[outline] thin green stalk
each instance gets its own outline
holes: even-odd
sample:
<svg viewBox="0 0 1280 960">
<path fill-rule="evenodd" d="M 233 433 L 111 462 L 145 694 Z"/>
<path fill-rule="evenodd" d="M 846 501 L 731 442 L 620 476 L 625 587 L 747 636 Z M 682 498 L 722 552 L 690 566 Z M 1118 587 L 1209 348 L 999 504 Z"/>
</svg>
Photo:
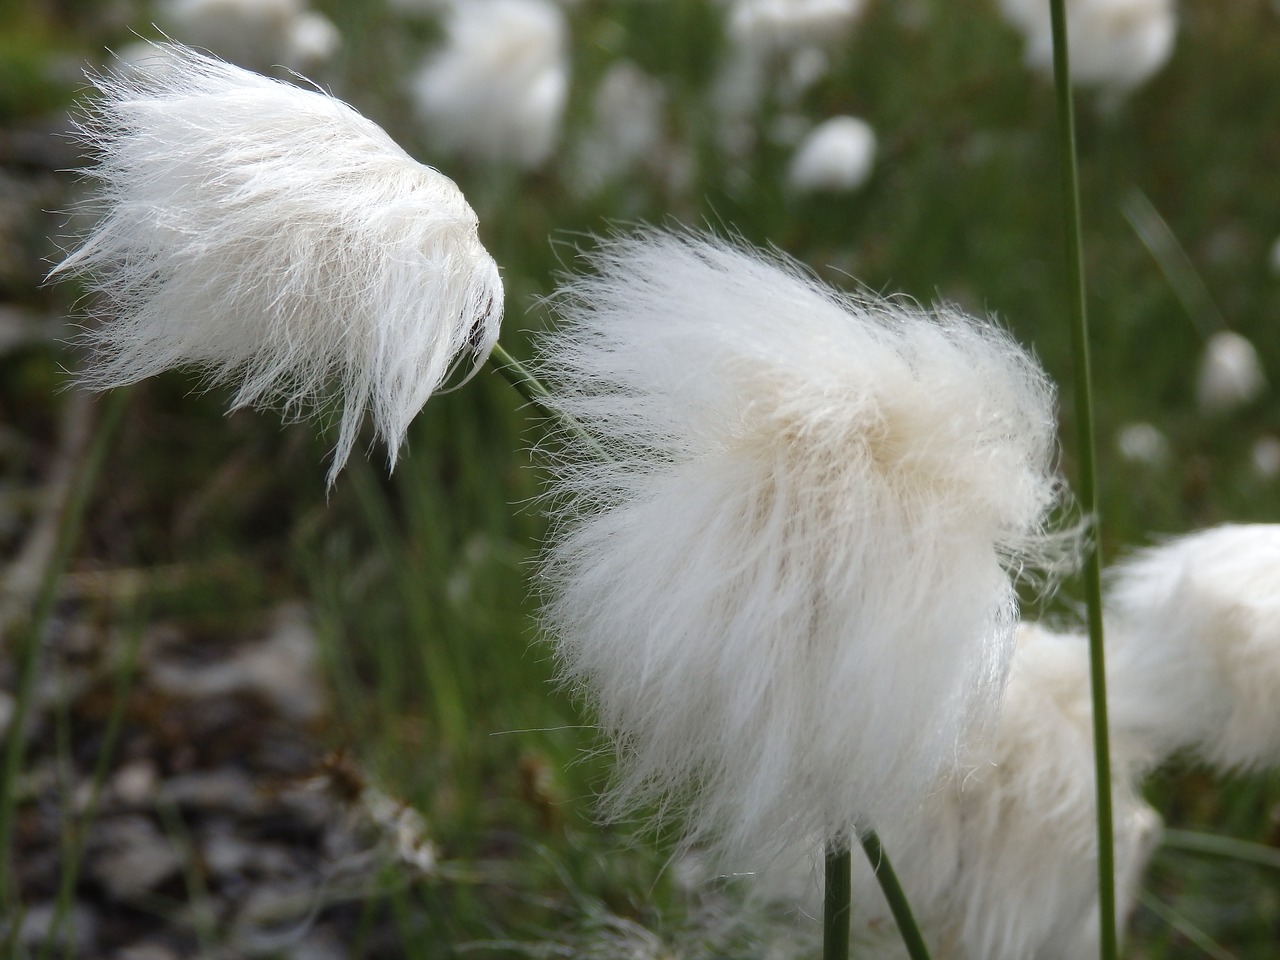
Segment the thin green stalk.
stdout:
<svg viewBox="0 0 1280 960">
<path fill-rule="evenodd" d="M 88 454 L 60 519 L 57 542 L 52 558 L 42 580 L 34 608 L 25 629 L 18 631 L 18 681 L 14 710 L 6 741 L 0 777 L 0 916 L 12 915 L 14 903 L 11 866 L 13 830 L 18 780 L 24 758 L 26 724 L 33 702 L 40 659 L 39 654 L 45 626 L 56 602 L 57 589 L 81 530 L 84 514 L 98 474 L 121 419 L 129 395 L 128 391 L 116 390 L 106 398 L 104 412 Z"/>
<path fill-rule="evenodd" d="M 66 847 L 54 915 L 40 956 L 41 960 L 49 960 L 56 946 L 57 935 L 69 914 L 80 872 L 87 836 L 98 806 L 102 791 L 123 723 L 130 692 L 136 673 L 137 657 L 143 631 L 139 623 L 130 633 L 117 676 L 112 704 L 101 746 L 94 767 L 90 797 L 78 823 L 67 818 L 70 834 Z M 64 960 L 71 960 L 75 946 L 74 937 L 67 935 L 63 952 Z"/>
<path fill-rule="evenodd" d="M 608 459 L 603 449 L 572 416 L 556 409 L 550 402 L 552 394 L 541 381 L 519 361 L 514 358 L 499 344 L 495 344 L 490 356 L 490 361 L 496 369 L 542 416 L 559 421 L 565 428 L 575 434 L 594 453 L 602 459 Z"/>
<path fill-rule="evenodd" d="M 909 956 L 913 960 L 929 960 L 930 954 L 906 897 L 878 836 L 874 831 L 869 831 L 861 837 L 862 846 L 892 913 Z"/>
<path fill-rule="evenodd" d="M 823 926 L 823 960 L 848 960 L 849 954 L 851 897 L 851 853 L 847 844 L 829 844 L 825 856 L 825 876 Z"/>
<path fill-rule="evenodd" d="M 1077 486 L 1081 509 L 1093 527 L 1084 560 L 1083 575 L 1088 617 L 1097 801 L 1098 880 L 1101 959 L 1117 960 L 1118 944 L 1115 904 L 1114 853 L 1110 750 L 1105 675 L 1100 552 L 1101 526 L 1097 500 L 1095 442 L 1085 289 L 1081 211 L 1075 135 L 1075 127 L 1064 0 L 1051 0 L 1055 87 L 1057 100 L 1063 193 L 1066 211 L 1065 233 L 1072 327 L 1076 413 L 1079 429 L 1077 455 L 1079 466 Z"/>
</svg>

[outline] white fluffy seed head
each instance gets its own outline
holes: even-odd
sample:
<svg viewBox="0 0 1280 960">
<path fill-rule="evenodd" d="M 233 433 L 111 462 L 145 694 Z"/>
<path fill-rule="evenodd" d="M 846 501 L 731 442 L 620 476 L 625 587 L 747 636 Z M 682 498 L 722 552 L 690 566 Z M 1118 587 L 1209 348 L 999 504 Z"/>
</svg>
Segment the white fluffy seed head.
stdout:
<svg viewBox="0 0 1280 960">
<path fill-rule="evenodd" d="M 874 131 L 864 120 L 850 116 L 841 116 L 828 119 L 811 130 L 798 148 L 789 167 L 788 178 L 791 188 L 800 191 L 852 191 L 862 186 L 871 174 L 877 143 Z"/>
<path fill-rule="evenodd" d="M 108 300 L 111 317 L 83 336 L 93 354 L 80 382 L 97 390 L 127 384 L 182 364 L 202 367 L 210 380 L 236 386 L 233 407 L 279 405 L 289 417 L 303 417 L 335 402 L 343 405 L 329 483 L 347 460 L 367 411 L 389 448 L 392 466 L 413 416 L 466 356 L 480 364 L 497 339 L 504 295 L 495 263 L 478 241 L 476 216 L 452 181 L 409 157 L 384 131 L 336 98 L 257 75 L 178 45 L 159 44 L 156 58 L 94 79 L 99 96 L 78 130 L 97 162 L 85 172 L 95 185 L 88 204 L 98 223 L 52 273 L 78 273 Z"/>
<path fill-rule="evenodd" d="M 567 28 L 562 10 L 549 0 L 453 0 L 448 9 L 445 46 L 430 57 L 413 80 L 411 90 L 417 111 L 434 144 L 493 163 L 511 163 L 534 169 L 547 162 L 557 144 L 568 93 Z"/>
<path fill-rule="evenodd" d="M 1071 57 L 1072 82 L 1078 85 L 1104 88 L 1116 93 L 1123 93 L 1142 84 L 1164 66 L 1173 50 L 1177 27 L 1176 13 L 1172 0 L 1067 0 L 1066 18 Z M 1023 33 L 1026 42 L 1025 57 L 1028 66 L 1040 73 L 1053 76 L 1052 37 L 1049 0 L 1001 0 L 1000 5 L 1007 20 Z"/>
<path fill-rule="evenodd" d="M 1085 960 L 1098 956 L 1096 805 L 1088 647 L 1084 636 L 1058 634 L 1032 623 L 1019 626 L 1007 692 L 992 737 L 967 753 L 959 769 L 944 773 L 922 806 L 881 825 L 879 832 L 925 937 L 939 955 L 962 960 L 1026 960 L 1033 957 Z M 1159 842 L 1161 819 L 1142 799 L 1136 783 L 1147 767 L 1146 755 L 1126 736 L 1113 736 L 1113 802 L 1115 830 L 1117 913 L 1123 918 L 1134 905 L 1145 865 Z M 903 956 L 895 923 L 866 859 L 854 856 L 852 932 L 864 944 L 859 955 L 894 957 Z M 755 894 L 777 905 L 792 905 L 800 915 L 822 916 L 822 849 L 815 848 L 795 857 L 787 872 L 772 868 L 758 878 Z"/>
<path fill-rule="evenodd" d="M 1218 526 L 1145 550 L 1112 570 L 1107 609 L 1121 628 L 1111 646 L 1109 661 L 1113 724 L 1148 729 L 1161 735 L 1167 752 L 1189 748 L 1209 762 L 1229 770 L 1280 766 L 1280 709 L 1275 691 L 1280 690 L 1280 524 Z"/>
<path fill-rule="evenodd" d="M 1226 415 L 1253 402 L 1266 390 L 1267 380 L 1255 347 L 1247 338 L 1233 331 L 1219 331 L 1210 336 L 1206 342 L 1200 366 L 1196 387 L 1197 403 L 1202 413 L 1209 416 Z"/>
<path fill-rule="evenodd" d="M 545 568 L 545 628 L 555 642 L 564 678 L 591 702 L 622 757 L 609 808 L 618 813 L 651 801 L 669 802 L 686 817 L 690 838 L 715 840 L 724 851 L 761 851 L 843 835 L 913 804 L 951 758 L 970 721 L 990 710 L 1002 686 L 1016 606 L 1009 573 L 1042 559 L 1045 515 L 1055 503 L 1053 390 L 1034 361 L 1003 331 L 945 308 L 930 314 L 905 302 L 842 295 L 815 282 L 794 264 L 711 239 L 657 233 L 605 243 L 592 259 L 596 274 L 570 281 L 558 296 L 563 325 L 542 340 L 540 371 L 552 388 L 554 405 L 581 423 L 592 443 L 567 434 L 565 453 L 553 463 L 557 522 Z"/>
</svg>

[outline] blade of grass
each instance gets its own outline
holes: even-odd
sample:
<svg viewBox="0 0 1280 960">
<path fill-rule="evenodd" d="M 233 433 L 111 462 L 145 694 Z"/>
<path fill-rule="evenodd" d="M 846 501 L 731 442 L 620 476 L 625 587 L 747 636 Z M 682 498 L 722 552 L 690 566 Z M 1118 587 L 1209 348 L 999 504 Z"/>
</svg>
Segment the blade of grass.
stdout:
<svg viewBox="0 0 1280 960">
<path fill-rule="evenodd" d="M 92 776 L 90 797 L 78 823 L 68 822 L 69 837 L 66 845 L 54 915 L 40 955 L 41 960 L 48 960 L 54 950 L 58 932 L 68 916 L 78 880 L 89 828 L 93 820 L 122 726 L 132 684 L 136 676 L 137 655 L 141 644 L 143 618 L 139 620 L 129 634 L 123 657 L 119 665 L 111 708 Z M 71 960 L 75 946 L 73 937 L 67 937 L 63 953 L 64 960 Z"/>
<path fill-rule="evenodd" d="M 1098 878 L 1100 953 L 1102 960 L 1117 960 L 1118 946 L 1115 899 L 1114 836 L 1111 787 L 1111 769 L 1105 675 L 1100 552 L 1101 526 L 1097 500 L 1096 447 L 1086 305 L 1082 222 L 1075 133 L 1074 108 L 1070 76 L 1065 0 L 1051 0 L 1054 72 L 1065 217 L 1065 240 L 1072 327 L 1073 377 L 1079 434 L 1077 448 L 1078 469 L 1077 488 L 1082 511 L 1093 529 L 1082 565 L 1088 616 L 1090 664 L 1097 798 Z"/>
<path fill-rule="evenodd" d="M 1166 829 L 1163 835 L 1163 845 L 1169 849 L 1230 859 L 1270 868 L 1280 870 L 1280 850 L 1265 845 L 1230 837 L 1207 833 L 1174 829 Z"/>
<path fill-rule="evenodd" d="M 115 390 L 107 398 L 98 428 L 60 519 L 56 548 L 42 579 L 34 608 L 25 629 L 18 633 L 18 681 L 13 716 L 8 730 L 0 778 L 0 915 L 13 915 L 14 895 L 12 876 L 12 841 L 18 779 L 24 758 L 25 727 L 33 702 L 44 630 L 56 602 L 59 581 L 66 569 L 82 528 L 85 511 L 96 480 L 120 422 L 129 396 L 129 391 Z"/>
<path fill-rule="evenodd" d="M 1146 890 L 1139 893 L 1140 903 L 1179 933 L 1186 937 L 1193 945 L 1214 960 L 1238 960 L 1237 956 L 1219 944 L 1197 926 L 1169 905 L 1164 903 Z"/>
<path fill-rule="evenodd" d="M 1143 192 L 1135 188 L 1126 196 L 1121 205 L 1124 216 L 1157 264 L 1194 325 L 1203 337 L 1226 328 L 1226 322 L 1195 267 L 1166 221 Z"/>
</svg>

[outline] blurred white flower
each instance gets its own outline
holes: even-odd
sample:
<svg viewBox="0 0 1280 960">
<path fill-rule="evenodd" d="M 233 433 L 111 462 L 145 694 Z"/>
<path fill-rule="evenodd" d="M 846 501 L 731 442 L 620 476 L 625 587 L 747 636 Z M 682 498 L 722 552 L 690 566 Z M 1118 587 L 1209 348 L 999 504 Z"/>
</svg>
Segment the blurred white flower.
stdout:
<svg viewBox="0 0 1280 960">
<path fill-rule="evenodd" d="M 734 0 L 728 14 L 729 37 L 739 44 L 761 51 L 787 50 L 810 45 L 828 45 L 838 42 L 846 34 L 862 13 L 865 0 Z"/>
<path fill-rule="evenodd" d="M 920 808 L 905 809 L 879 832 L 927 940 L 947 956 L 973 960 L 1026 960 L 1033 957 L 1092 960 L 1098 956 L 1095 768 L 1087 640 L 1082 636 L 1057 634 L 1032 623 L 1019 626 L 1007 691 L 992 738 L 967 751 L 957 769 L 942 776 Z M 1112 733 L 1117 912 L 1122 919 L 1134 906 L 1144 867 L 1158 845 L 1161 819 L 1142 799 L 1137 783 L 1155 762 L 1145 743 Z M 895 924 L 867 862 L 854 858 L 852 931 L 870 956 L 899 956 L 901 949 Z M 754 894 L 777 904 L 794 904 L 802 915 L 821 916 L 821 850 L 779 869 L 766 869 Z"/>
<path fill-rule="evenodd" d="M 1192 749 L 1209 762 L 1225 769 L 1280 765 L 1280 589 L 1280 525 L 1254 524 L 1218 526 L 1147 549 L 1112 570 L 1107 609 L 1120 627 L 1109 652 L 1114 724 L 1152 730 L 1166 741 L 1164 750 Z"/>
<path fill-rule="evenodd" d="M 164 0 L 157 9 L 158 22 L 171 36 L 187 45 L 203 48 L 222 58 L 254 70 L 267 71 L 278 65 L 294 70 L 316 69 L 331 60 L 340 46 L 341 37 L 333 23 L 320 14 L 309 10 L 304 0 Z"/>
<path fill-rule="evenodd" d="M 665 142 L 664 115 L 668 93 L 662 83 L 629 61 L 620 61 L 611 65 L 601 79 L 594 98 L 592 125 L 578 148 L 579 183 L 590 192 L 643 166 L 655 167 L 655 157 L 670 147 Z"/>
<path fill-rule="evenodd" d="M 553 472 L 558 517 L 543 570 L 545 631 L 554 639 L 563 677 L 592 703 L 621 757 L 610 809 L 617 814 L 654 799 L 685 818 L 689 838 L 713 841 L 721 851 L 759 854 L 803 841 L 824 842 L 914 807 L 976 722 L 988 717 L 1002 689 L 1017 606 L 1009 572 L 1039 562 L 1049 545 L 1042 526 L 1061 489 L 1052 469 L 1055 429 L 1052 388 L 1035 362 L 1004 331 L 944 308 L 930 313 L 904 301 L 842 295 L 814 281 L 795 264 L 707 238 L 655 233 L 606 243 L 590 258 L 596 273 L 569 282 L 559 295 L 563 325 L 540 340 L 540 371 L 553 392 L 552 403 L 584 427 L 590 442 L 569 434 Z"/>
<path fill-rule="evenodd" d="M 1251 449 L 1251 460 L 1255 473 L 1264 480 L 1272 480 L 1280 475 L 1280 438 L 1268 434 L 1257 439 Z"/>
<path fill-rule="evenodd" d="M 94 79 L 100 96 L 79 131 L 98 159 L 85 173 L 97 184 L 87 205 L 100 219 L 53 274 L 78 273 L 107 297 L 112 317 L 84 335 L 95 354 L 80 379 L 93 389 L 125 385 L 182 364 L 202 367 L 211 381 L 235 384 L 234 407 L 278 404 L 294 418 L 340 402 L 341 421 L 329 482 L 346 462 L 367 410 L 389 447 L 392 466 L 411 419 L 459 363 L 481 363 L 497 338 L 504 296 L 496 265 L 478 241 L 476 216 L 451 180 L 407 156 L 378 126 L 334 98 L 242 70 L 180 46 L 160 44 L 155 59 Z"/>
<path fill-rule="evenodd" d="M 788 173 L 789 184 L 793 189 L 804 192 L 823 191 L 850 191 L 861 187 L 871 175 L 877 143 L 874 131 L 865 121 L 851 116 L 839 116 L 828 119 L 811 130 L 794 155 Z"/>
<path fill-rule="evenodd" d="M 1223 415 L 1252 403 L 1266 390 L 1267 382 L 1260 360 L 1252 343 L 1245 337 L 1232 331 L 1220 331 L 1210 336 L 1206 342 L 1197 381 L 1197 401 L 1201 412 L 1207 415 Z"/>
<path fill-rule="evenodd" d="M 1123 459 L 1129 462 L 1150 467 L 1158 467 L 1167 463 L 1171 456 L 1171 448 L 1167 436 L 1151 423 L 1140 421 L 1128 423 L 1122 426 L 1116 435 L 1115 444 L 1117 450 Z"/>
<path fill-rule="evenodd" d="M 1269 252 L 1269 262 L 1272 273 L 1280 274 L 1280 237 L 1273 242 Z"/>
<path fill-rule="evenodd" d="M 430 57 L 411 82 L 417 112 L 434 144 L 491 162 L 509 162 L 536 169 L 549 159 L 558 142 L 568 91 L 567 28 L 562 10 L 549 0 L 459 0 L 451 5 L 445 24 L 446 45 Z"/>
<path fill-rule="evenodd" d="M 1167 61 L 1173 50 L 1177 27 L 1176 11 L 1172 0 L 1067 0 L 1066 13 L 1072 80 L 1077 85 L 1100 87 L 1116 93 L 1123 93 L 1140 85 L 1157 72 Z M 1049 0 L 1000 0 L 1000 6 L 1007 20 L 1022 33 L 1026 42 L 1025 59 L 1029 67 L 1051 78 L 1053 72 L 1052 37 Z"/>
</svg>

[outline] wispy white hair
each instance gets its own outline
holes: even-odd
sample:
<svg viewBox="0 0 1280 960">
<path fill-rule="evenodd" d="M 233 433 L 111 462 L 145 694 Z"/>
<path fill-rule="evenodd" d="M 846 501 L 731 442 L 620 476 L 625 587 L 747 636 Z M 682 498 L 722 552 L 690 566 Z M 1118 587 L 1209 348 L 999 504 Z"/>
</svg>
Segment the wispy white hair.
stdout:
<svg viewBox="0 0 1280 960">
<path fill-rule="evenodd" d="M 305 416 L 338 396 L 343 406 L 329 478 L 330 484 L 347 459 L 367 410 L 394 463 L 412 417 L 466 355 L 481 363 L 497 338 L 504 296 L 496 265 L 478 240 L 476 216 L 452 180 L 410 158 L 383 130 L 334 97 L 263 77 L 178 45 L 158 44 L 156 59 L 93 78 L 99 97 L 78 131 L 97 161 L 85 172 L 96 184 L 88 204 L 98 223 L 52 273 L 79 273 L 109 300 L 110 318 L 84 335 L 93 355 L 80 380 L 97 389 L 127 384 L 179 365 L 202 366 L 211 381 L 236 385 L 233 407 L 279 404 L 288 416 Z"/>
<path fill-rule="evenodd" d="M 1098 956 L 1096 804 L 1088 650 L 1084 636 L 1055 633 L 1031 623 L 1020 627 L 1006 696 L 991 741 L 973 745 L 959 768 L 945 773 L 920 809 L 907 810 L 881 827 L 881 837 L 925 936 L 938 955 L 963 960 L 1090 960 Z M 1115 833 L 1117 912 L 1123 918 L 1133 906 L 1143 870 L 1159 841 L 1161 818 L 1142 799 L 1136 784 L 1151 760 L 1143 745 L 1123 735 L 1113 737 L 1113 804 Z M 903 956 L 896 927 L 866 858 L 854 856 L 852 929 L 866 956 Z M 805 915 L 821 916 L 821 850 L 783 870 L 780 865 L 760 875 L 756 895 L 767 900 L 794 904 Z"/>
<path fill-rule="evenodd" d="M 1280 524 L 1221 525 L 1144 550 L 1112 570 L 1107 610 L 1121 627 L 1110 651 L 1113 723 L 1149 730 L 1164 741 L 1164 750 L 1189 749 L 1222 768 L 1255 768 L 1280 764 L 1280 569 Z"/>
<path fill-rule="evenodd" d="M 568 94 L 567 29 L 563 12 L 550 0 L 455 0 L 447 6 L 446 45 L 432 54 L 413 79 L 412 92 L 416 108 L 434 143 L 493 163 L 511 162 L 532 169 L 546 162 L 556 147 Z"/>
<path fill-rule="evenodd" d="M 1016 608 L 1009 572 L 1036 562 L 1047 541 L 1042 526 L 1061 489 L 1052 468 L 1055 432 L 1052 388 L 1033 359 L 1002 330 L 944 307 L 930 313 L 903 301 L 843 295 L 818 283 L 794 263 L 705 237 L 653 233 L 604 243 L 590 258 L 596 272 L 567 282 L 558 297 L 562 325 L 541 340 L 539 368 L 553 392 L 552 404 L 581 424 L 587 439 L 566 432 L 564 454 L 552 462 L 557 521 L 545 565 L 545 629 L 554 639 L 564 681 L 582 692 L 617 745 L 621 765 L 606 807 L 617 814 L 653 801 L 670 802 L 685 816 L 690 838 L 714 841 L 722 849 L 766 852 L 804 839 L 840 837 L 914 805 L 957 749 L 969 722 L 990 710 L 1002 690 Z"/>
</svg>

